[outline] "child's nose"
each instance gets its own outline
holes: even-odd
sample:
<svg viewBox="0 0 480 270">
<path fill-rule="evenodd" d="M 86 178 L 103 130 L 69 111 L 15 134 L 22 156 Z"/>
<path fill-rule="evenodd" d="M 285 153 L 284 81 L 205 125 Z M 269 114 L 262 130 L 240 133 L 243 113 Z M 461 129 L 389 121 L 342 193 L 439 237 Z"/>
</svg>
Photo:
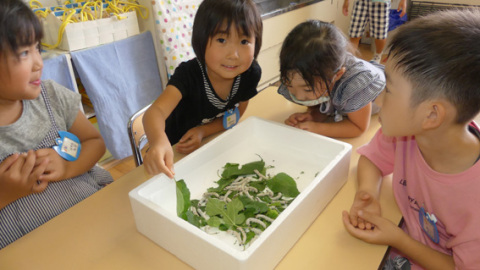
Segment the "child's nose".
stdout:
<svg viewBox="0 0 480 270">
<path fill-rule="evenodd" d="M 230 58 L 237 58 L 239 57 L 238 48 L 239 50 L 238 46 L 232 45 L 230 47 L 229 45 L 228 53 L 227 57 Z"/>
<path fill-rule="evenodd" d="M 302 101 L 307 100 L 306 95 L 301 92 L 303 91 L 295 91 L 292 89 L 293 90 L 289 90 L 294 97 L 298 100 Z"/>
<path fill-rule="evenodd" d="M 37 71 L 42 69 L 43 67 L 43 61 L 41 55 L 39 51 L 36 51 L 34 56 L 34 60 L 33 67 L 34 71 Z"/>
</svg>

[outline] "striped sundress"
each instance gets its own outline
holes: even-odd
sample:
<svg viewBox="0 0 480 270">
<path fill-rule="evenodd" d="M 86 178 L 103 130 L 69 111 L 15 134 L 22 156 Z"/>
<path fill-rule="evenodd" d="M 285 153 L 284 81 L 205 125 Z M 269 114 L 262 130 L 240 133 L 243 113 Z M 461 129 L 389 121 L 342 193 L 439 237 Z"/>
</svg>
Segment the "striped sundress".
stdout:
<svg viewBox="0 0 480 270">
<path fill-rule="evenodd" d="M 72 178 L 56 182 L 50 182 L 47 187 L 43 192 L 29 195 L 16 200 L 0 210 L 0 248 L 2 248 L 28 233 L 94 193 L 113 180 L 109 173 L 98 166 L 94 166 L 91 170 L 79 176 Z M 43 84 L 41 94 L 45 103 L 51 123 L 51 128 L 44 139 L 34 150 L 45 148 L 50 148 L 56 144 L 55 138 L 59 138 L 58 133 L 59 129 L 55 121 L 47 92 Z M 8 156 L 0 158 L 1 163 Z"/>
</svg>

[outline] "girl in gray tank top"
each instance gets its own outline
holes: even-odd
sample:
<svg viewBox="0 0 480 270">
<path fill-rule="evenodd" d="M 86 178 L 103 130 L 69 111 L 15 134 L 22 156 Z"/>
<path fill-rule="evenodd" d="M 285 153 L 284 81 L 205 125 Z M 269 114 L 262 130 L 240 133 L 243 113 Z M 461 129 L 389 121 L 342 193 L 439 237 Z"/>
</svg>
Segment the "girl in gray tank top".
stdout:
<svg viewBox="0 0 480 270">
<path fill-rule="evenodd" d="M 80 100 L 79 95 L 51 81 L 40 81 L 43 64 L 40 54 L 39 42 L 42 37 L 42 27 L 30 8 L 20 0 L 1 0 L 0 5 L 0 113 L 0 173 L 0 248 L 4 247 L 97 191 L 112 181 L 110 173 L 95 165 L 105 151 L 105 146 L 100 134 L 79 110 Z M 75 147 L 66 147 L 68 141 L 64 136 L 71 138 Z"/>
</svg>

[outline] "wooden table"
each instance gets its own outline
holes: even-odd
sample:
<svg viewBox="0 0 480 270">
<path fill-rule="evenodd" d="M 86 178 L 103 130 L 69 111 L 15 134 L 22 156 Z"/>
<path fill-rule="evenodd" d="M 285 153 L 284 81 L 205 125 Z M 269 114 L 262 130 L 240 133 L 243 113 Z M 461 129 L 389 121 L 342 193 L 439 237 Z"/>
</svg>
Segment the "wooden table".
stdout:
<svg viewBox="0 0 480 270">
<path fill-rule="evenodd" d="M 93 195 L 0 251 L 0 269 L 183 269 L 192 268 L 141 234 L 136 229 L 128 195 L 129 192 L 149 178 L 140 166 Z M 343 227 L 341 212 L 350 208 L 356 189 L 356 169 L 358 156 L 355 149 L 368 141 L 379 127 L 377 117 L 373 116 L 369 131 L 357 138 L 341 140 L 353 145 L 349 176 L 347 182 L 277 266 L 277 269 L 377 269 L 387 247 L 367 244 L 350 236 Z M 306 108 L 292 104 L 276 93 L 276 88 L 268 87 L 251 100 L 243 119 L 253 115 L 279 122 L 283 122 L 291 113 L 304 110 Z M 401 216 L 395 203 L 391 189 L 391 181 L 385 180 L 382 186 L 381 204 L 384 216 L 396 223 L 400 222 Z M 182 159 L 183 155 L 176 155 L 176 160 Z"/>
</svg>

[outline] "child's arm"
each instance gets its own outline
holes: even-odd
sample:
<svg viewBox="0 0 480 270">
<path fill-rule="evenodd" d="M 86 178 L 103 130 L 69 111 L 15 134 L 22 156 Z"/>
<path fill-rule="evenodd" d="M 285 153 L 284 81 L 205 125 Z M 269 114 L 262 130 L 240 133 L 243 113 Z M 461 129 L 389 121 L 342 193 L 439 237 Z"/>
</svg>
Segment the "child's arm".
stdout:
<svg viewBox="0 0 480 270">
<path fill-rule="evenodd" d="M 380 206 L 378 202 L 378 198 L 380 191 L 380 186 L 382 179 L 381 171 L 366 157 L 362 155 L 359 159 L 357 171 L 358 190 L 351 208 L 350 212 L 343 211 L 343 222 L 346 229 L 350 234 L 366 242 L 375 244 L 388 245 L 394 247 L 411 259 L 415 261 L 426 269 L 454 269 L 453 259 L 452 257 L 434 250 L 413 239 L 391 221 L 381 217 Z"/>
<path fill-rule="evenodd" d="M 173 178 L 174 174 L 173 167 L 173 150 L 169 140 L 165 131 L 165 122 L 182 98 L 181 92 L 174 86 L 168 85 L 162 93 L 144 114 L 143 121 L 144 127 L 148 140 L 150 146 L 144 158 L 144 167 L 148 174 L 155 175 L 161 173 L 165 173 L 168 177 Z"/>
<path fill-rule="evenodd" d="M 348 117 L 339 122 L 325 122 L 307 121 L 299 123 L 295 126 L 298 128 L 310 131 L 319 134 L 330 137 L 345 138 L 350 138 L 360 136 L 368 127 L 370 123 L 371 113 L 371 102 L 369 104 L 358 110 L 354 112 L 346 114 Z"/>
<path fill-rule="evenodd" d="M 343 14 L 344 16 L 348 16 L 348 10 L 349 4 L 349 0 L 344 0 L 343 6 L 342 8 Z"/>
<path fill-rule="evenodd" d="M 180 139 L 176 146 L 176 148 L 179 153 L 186 154 L 190 153 L 200 147 L 203 138 L 207 137 L 211 135 L 219 132 L 225 130 L 223 126 L 223 118 L 218 118 L 210 123 L 203 125 L 198 126 L 191 129 Z M 239 103 L 239 107 L 240 117 L 242 116 L 246 109 L 248 105 L 248 101 L 244 101 Z"/>
<path fill-rule="evenodd" d="M 355 237 L 372 244 L 387 245 L 394 247 L 402 253 L 409 259 L 414 261 L 425 269 L 455 269 L 454 261 L 452 256 L 439 252 L 412 238 L 400 228 L 390 221 L 382 217 L 378 214 L 374 214 L 367 211 L 359 211 L 358 215 L 363 219 L 374 225 L 373 230 L 364 230 L 357 228 L 351 224 L 347 213 L 344 210 L 343 215 L 343 222 L 348 232 Z"/>
<path fill-rule="evenodd" d="M 47 181 L 37 181 L 44 171 L 48 163 L 48 159 L 46 159 L 36 167 L 35 164 L 36 159 L 34 151 L 30 150 L 28 153 L 20 154 L 17 153 L 10 156 L 3 161 L 0 165 L 0 210 L 10 203 L 18 199 L 34 193 L 42 192 L 47 187 L 48 183 Z"/>
<path fill-rule="evenodd" d="M 406 1 L 408 0 L 401 0 L 399 3 L 397 10 L 398 11 L 402 11 L 400 15 L 400 17 L 402 17 L 406 14 L 407 8 L 407 3 Z"/>
<path fill-rule="evenodd" d="M 307 111 L 303 112 L 295 113 L 289 116 L 284 122 L 286 124 L 292 126 L 296 128 L 299 123 L 308 121 L 323 122 L 327 120 L 329 117 L 325 114 L 320 113 L 319 108 L 319 106 L 313 106 L 311 107 L 307 107 Z"/>
<path fill-rule="evenodd" d="M 62 158 L 54 149 L 50 148 L 40 149 L 36 151 L 37 163 L 41 162 L 46 158 L 50 159 L 44 174 L 40 178 L 40 180 L 49 181 L 58 181 L 71 178 L 82 174 L 88 171 L 95 165 L 105 152 L 106 148 L 102 137 L 98 130 L 94 127 L 81 111 L 79 111 L 72 126 L 68 131 L 69 132 L 74 134 L 79 138 L 81 145 L 81 150 L 78 159 L 74 161 L 68 161 Z"/>
<path fill-rule="evenodd" d="M 352 225 L 361 229 L 371 229 L 372 225 L 361 218 L 357 216 L 358 211 L 367 211 L 381 215 L 381 208 L 379 202 L 380 187 L 382 180 L 382 175 L 380 171 L 369 159 L 362 155 L 361 155 L 358 162 L 357 171 L 357 191 L 349 213 L 350 222 Z"/>
</svg>

